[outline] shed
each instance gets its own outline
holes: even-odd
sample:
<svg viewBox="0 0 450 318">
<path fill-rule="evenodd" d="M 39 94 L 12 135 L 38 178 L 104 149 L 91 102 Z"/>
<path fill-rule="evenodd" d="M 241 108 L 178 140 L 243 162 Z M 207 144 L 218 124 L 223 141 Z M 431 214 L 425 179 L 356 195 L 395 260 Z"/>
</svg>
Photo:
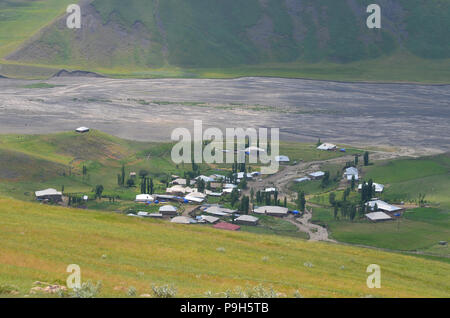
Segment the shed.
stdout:
<svg viewBox="0 0 450 318">
<path fill-rule="evenodd" d="M 90 131 L 90 129 L 86 127 L 80 127 L 75 130 L 77 133 L 86 133 Z"/>
<path fill-rule="evenodd" d="M 382 221 L 391 220 L 392 218 L 387 214 L 383 212 L 373 212 L 365 215 L 369 220 L 377 222 L 378 221 Z"/>
<path fill-rule="evenodd" d="M 305 182 L 307 181 L 311 181 L 311 178 L 307 177 L 303 177 L 301 178 L 295 179 L 294 182 L 299 183 Z"/>
</svg>

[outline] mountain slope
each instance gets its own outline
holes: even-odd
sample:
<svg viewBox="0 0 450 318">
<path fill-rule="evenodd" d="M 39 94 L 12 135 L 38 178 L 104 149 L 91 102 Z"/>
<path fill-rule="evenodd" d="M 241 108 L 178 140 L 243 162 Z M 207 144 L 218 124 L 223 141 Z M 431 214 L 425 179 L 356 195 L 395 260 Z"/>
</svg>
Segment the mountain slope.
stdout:
<svg viewBox="0 0 450 318">
<path fill-rule="evenodd" d="M 178 289 L 178 296 L 200 297 L 210 290 L 213 294 L 240 287 L 262 285 L 292 297 L 296 290 L 306 297 L 362 297 L 368 295 L 383 297 L 448 297 L 450 292 L 448 281 L 444 278 L 450 269 L 450 264 L 415 257 L 331 244 L 310 242 L 285 238 L 215 230 L 207 226 L 186 226 L 144 219 L 138 219 L 116 214 L 54 207 L 0 198 L 0 217 L 2 229 L 0 236 L 2 244 L 0 256 L 0 284 L 17 285 L 21 296 L 28 293 L 34 281 L 65 283 L 67 276 L 66 267 L 70 264 L 78 264 L 81 268 L 82 280 L 102 281 L 104 286 L 101 296 L 125 296 L 129 287 L 134 286 L 139 294 L 148 293 L 152 284 L 160 285 L 169 284 Z M 368 264 L 380 264 L 382 272 L 382 289 L 369 289 L 366 285 Z"/>
<path fill-rule="evenodd" d="M 416 0 L 379 0 L 382 10 L 382 30 L 369 30 L 366 26 L 366 6 L 374 1 L 366 0 L 248 0 L 244 1 L 212 0 L 131 0 L 126 2 L 118 0 L 83 1 L 82 8 L 83 17 L 81 30 L 70 30 L 65 27 L 65 15 L 18 50 L 8 56 L 8 60 L 23 63 L 69 66 L 87 69 L 123 69 L 132 71 L 172 67 L 187 69 L 204 68 L 227 69 L 244 65 L 262 66 L 275 63 L 301 63 L 306 66 L 315 63 L 335 63 L 344 67 L 347 63 L 377 59 L 385 60 L 401 51 L 401 55 L 421 59 L 450 59 L 450 37 L 446 30 L 450 29 L 450 2 L 443 0 L 430 1 Z"/>
</svg>

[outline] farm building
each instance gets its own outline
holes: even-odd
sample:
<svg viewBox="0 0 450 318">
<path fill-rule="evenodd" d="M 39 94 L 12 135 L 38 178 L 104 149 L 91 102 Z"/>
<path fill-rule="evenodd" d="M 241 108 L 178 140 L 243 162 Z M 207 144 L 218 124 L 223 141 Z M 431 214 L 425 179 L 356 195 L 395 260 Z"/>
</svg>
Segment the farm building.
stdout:
<svg viewBox="0 0 450 318">
<path fill-rule="evenodd" d="M 90 129 L 86 127 L 80 127 L 75 130 L 77 133 L 86 133 L 90 131 Z"/>
<path fill-rule="evenodd" d="M 316 180 L 323 178 L 325 176 L 325 172 L 321 171 L 317 171 L 317 172 L 310 173 L 309 175 L 311 179 Z"/>
<path fill-rule="evenodd" d="M 282 156 L 277 156 L 275 157 L 275 161 L 281 163 L 286 163 L 290 162 L 290 158 L 286 156 L 280 155 Z"/>
<path fill-rule="evenodd" d="M 154 197 L 152 195 L 146 194 L 138 194 L 140 195 L 136 195 L 135 203 L 136 202 L 142 202 L 140 203 L 152 202 L 154 201 Z"/>
<path fill-rule="evenodd" d="M 164 216 L 175 216 L 179 213 L 177 213 L 177 208 L 173 206 L 169 205 L 165 205 L 165 206 L 160 207 L 159 212 L 161 214 Z"/>
<path fill-rule="evenodd" d="M 378 193 L 382 193 L 384 190 L 384 186 L 383 184 L 373 183 L 373 185 L 375 188 L 375 192 Z M 359 184 L 358 189 L 360 192 L 362 189 L 362 184 Z M 366 184 L 367 186 L 367 183 Z"/>
<path fill-rule="evenodd" d="M 273 216 L 283 217 L 288 215 L 288 208 L 277 206 L 264 206 L 254 209 L 254 213 L 261 214 L 265 214 Z"/>
<path fill-rule="evenodd" d="M 249 225 L 256 226 L 258 223 L 259 219 L 256 217 L 248 215 L 242 215 L 235 219 L 235 222 L 238 224 L 245 225 Z"/>
<path fill-rule="evenodd" d="M 369 220 L 376 222 L 381 221 L 385 221 L 393 219 L 387 214 L 383 212 L 373 212 L 365 215 Z"/>
<path fill-rule="evenodd" d="M 273 188 L 267 188 L 263 191 L 267 193 L 272 193 L 277 192 L 277 189 L 272 187 Z"/>
<path fill-rule="evenodd" d="M 344 177 L 348 180 L 346 181 L 351 181 L 353 178 L 354 176 L 355 180 L 359 180 L 359 173 L 357 168 L 353 167 L 350 167 L 346 169 L 344 173 Z"/>
<path fill-rule="evenodd" d="M 193 224 L 197 223 L 194 219 L 187 217 L 183 216 L 179 216 L 171 219 L 171 223 L 182 224 Z"/>
<path fill-rule="evenodd" d="M 221 222 L 219 223 L 214 225 L 213 227 L 217 229 L 229 230 L 234 231 L 240 230 L 240 226 L 233 224 L 225 222 Z"/>
<path fill-rule="evenodd" d="M 337 146 L 333 144 L 329 143 L 324 143 L 317 147 L 318 150 L 331 151 L 333 151 L 337 149 Z"/>
<path fill-rule="evenodd" d="M 150 213 L 146 216 L 153 218 L 163 218 L 163 214 L 159 213 Z"/>
<path fill-rule="evenodd" d="M 367 204 L 373 211 L 377 206 L 379 211 L 390 213 L 400 213 L 404 211 L 404 209 L 390 204 L 380 200 L 372 200 L 367 203 Z"/>
<path fill-rule="evenodd" d="M 44 201 L 46 200 L 54 202 L 61 202 L 62 200 L 62 192 L 58 192 L 57 190 L 51 188 L 44 190 L 35 192 L 36 199 L 40 201 Z"/>
</svg>

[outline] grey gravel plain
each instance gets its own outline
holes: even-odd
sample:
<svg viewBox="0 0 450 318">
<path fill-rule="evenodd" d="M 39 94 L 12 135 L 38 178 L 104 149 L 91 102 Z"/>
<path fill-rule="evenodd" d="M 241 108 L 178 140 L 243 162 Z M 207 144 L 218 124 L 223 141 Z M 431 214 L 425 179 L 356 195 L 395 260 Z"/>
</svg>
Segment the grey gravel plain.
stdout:
<svg viewBox="0 0 450 318">
<path fill-rule="evenodd" d="M 72 130 L 79 126 L 88 126 L 123 138 L 145 141 L 169 141 L 173 129 L 180 127 L 193 129 L 193 120 L 203 120 L 204 128 L 213 127 L 225 128 L 274 127 L 280 128 L 282 139 L 296 141 L 315 141 L 320 137 L 322 141 L 360 145 L 387 145 L 450 151 L 450 85 L 381 84 L 349 83 L 273 78 L 245 78 L 229 80 L 189 79 L 153 79 L 149 80 L 70 77 L 52 79 L 44 82 L 58 86 L 51 88 L 29 88 L 30 84 L 41 83 L 36 81 L 0 79 L 0 133 L 46 133 Z"/>
</svg>

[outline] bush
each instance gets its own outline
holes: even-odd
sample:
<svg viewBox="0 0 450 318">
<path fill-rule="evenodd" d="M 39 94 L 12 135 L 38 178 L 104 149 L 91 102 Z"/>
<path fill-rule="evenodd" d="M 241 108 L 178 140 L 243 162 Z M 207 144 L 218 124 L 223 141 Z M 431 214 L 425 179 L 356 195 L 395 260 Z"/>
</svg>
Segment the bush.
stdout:
<svg viewBox="0 0 450 318">
<path fill-rule="evenodd" d="M 174 298 L 176 295 L 177 291 L 175 288 L 168 285 L 160 286 L 152 285 L 152 291 L 155 297 L 158 298 Z"/>
<path fill-rule="evenodd" d="M 6 284 L 0 284 L 0 295 L 4 295 L 18 293 L 18 288 L 12 285 Z"/>
<path fill-rule="evenodd" d="M 72 298 L 95 298 L 99 293 L 102 287 L 102 283 L 98 281 L 96 285 L 95 285 L 90 281 L 87 282 L 82 284 L 80 288 L 75 288 L 71 291 L 69 292 L 69 296 Z"/>
<path fill-rule="evenodd" d="M 272 287 L 268 288 L 267 288 L 262 285 L 257 285 L 259 286 L 251 287 L 246 288 L 248 289 L 243 289 L 240 287 L 236 288 L 233 292 L 229 290 L 224 293 L 225 294 L 225 298 L 276 298 L 280 297 L 280 293 L 276 292 Z"/>
<path fill-rule="evenodd" d="M 136 287 L 135 289 L 132 285 L 128 290 L 127 293 L 128 296 L 132 297 L 136 297 L 137 293 Z"/>
</svg>

